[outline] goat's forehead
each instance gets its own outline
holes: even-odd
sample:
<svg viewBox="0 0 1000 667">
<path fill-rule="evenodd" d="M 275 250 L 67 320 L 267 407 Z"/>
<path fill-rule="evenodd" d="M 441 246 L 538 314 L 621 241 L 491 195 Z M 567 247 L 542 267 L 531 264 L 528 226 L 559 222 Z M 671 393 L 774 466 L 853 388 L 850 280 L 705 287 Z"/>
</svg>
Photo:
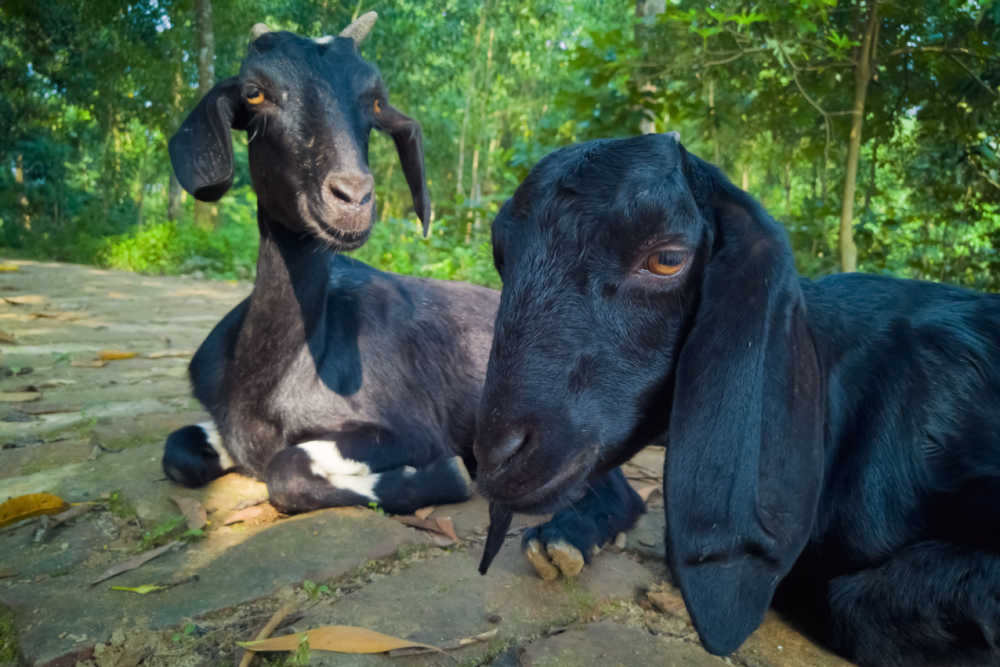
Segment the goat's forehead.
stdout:
<svg viewBox="0 0 1000 667">
<path fill-rule="evenodd" d="M 347 74 L 350 81 L 364 83 L 376 82 L 380 79 L 378 69 L 359 55 L 351 38 L 330 37 L 317 40 L 282 31 L 274 33 L 266 33 L 252 43 L 241 67 L 241 76 L 262 76 L 292 80 L 305 76 Z"/>
<path fill-rule="evenodd" d="M 518 234 L 536 235 L 554 242 L 576 239 L 580 244 L 632 243 L 657 234 L 696 235 L 700 220 L 695 202 L 684 175 L 678 152 L 663 149 L 662 142 L 619 140 L 578 145 L 552 154 L 538 165 L 505 208 L 502 225 L 518 227 Z"/>
</svg>

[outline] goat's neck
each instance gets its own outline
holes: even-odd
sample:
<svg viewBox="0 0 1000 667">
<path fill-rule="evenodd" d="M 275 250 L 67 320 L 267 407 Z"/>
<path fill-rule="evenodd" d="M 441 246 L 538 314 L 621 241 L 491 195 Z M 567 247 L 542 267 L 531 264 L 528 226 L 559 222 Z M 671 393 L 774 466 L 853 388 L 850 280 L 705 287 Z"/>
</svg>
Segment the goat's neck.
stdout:
<svg viewBox="0 0 1000 667">
<path fill-rule="evenodd" d="M 271 365 L 300 353 L 303 345 L 312 340 L 322 340 L 324 335 L 329 264 L 332 251 L 326 246 L 309 236 L 290 231 L 282 224 L 261 217 L 259 224 L 261 234 L 256 277 L 248 311 L 237 346 L 237 357 L 253 358 L 257 363 Z"/>
</svg>

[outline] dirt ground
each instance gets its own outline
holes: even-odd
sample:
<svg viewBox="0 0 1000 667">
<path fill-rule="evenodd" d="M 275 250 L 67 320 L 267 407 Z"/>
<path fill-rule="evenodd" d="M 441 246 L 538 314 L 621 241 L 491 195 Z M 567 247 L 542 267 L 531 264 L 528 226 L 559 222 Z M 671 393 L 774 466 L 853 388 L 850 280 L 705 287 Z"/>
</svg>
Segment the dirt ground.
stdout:
<svg viewBox="0 0 1000 667">
<path fill-rule="evenodd" d="M 262 484 L 231 474 L 195 492 L 166 481 L 159 464 L 164 437 L 174 428 L 206 418 L 189 393 L 185 370 L 191 354 L 219 318 L 249 292 L 249 286 L 182 278 L 153 278 L 80 266 L 0 259 L 0 500 L 37 492 L 53 492 L 72 505 L 62 514 L 30 518 L 0 529 L 0 665 L 236 665 L 244 652 L 236 643 L 252 639 L 272 620 L 274 636 L 332 625 L 351 625 L 443 647 L 476 638 L 446 655 L 358 655 L 300 647 L 296 653 L 260 653 L 254 664 L 377 665 L 664 665 L 823 666 L 845 664 L 772 615 L 735 655 L 722 660 L 703 651 L 663 564 L 663 515 L 658 491 L 663 451 L 649 447 L 625 468 L 632 484 L 650 495 L 649 511 L 621 545 L 608 547 L 574 580 L 541 581 L 518 551 L 519 533 L 540 517 L 517 517 L 502 552 L 485 578 L 475 571 L 489 517 L 483 499 L 435 508 L 424 520 L 433 530 L 418 529 L 370 508 L 331 509 L 292 517 L 280 516 L 268 505 Z M 127 571 L 113 572 L 152 554 L 158 556 Z"/>
</svg>

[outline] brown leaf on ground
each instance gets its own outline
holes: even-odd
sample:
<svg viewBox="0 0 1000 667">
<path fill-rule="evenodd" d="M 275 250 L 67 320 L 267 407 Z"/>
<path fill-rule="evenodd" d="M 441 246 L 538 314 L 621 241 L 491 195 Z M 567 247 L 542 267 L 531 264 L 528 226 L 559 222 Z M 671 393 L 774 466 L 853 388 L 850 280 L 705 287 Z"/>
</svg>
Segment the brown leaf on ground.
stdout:
<svg viewBox="0 0 1000 667">
<path fill-rule="evenodd" d="M 274 521 L 279 518 L 279 513 L 274 507 L 265 501 L 264 503 L 242 509 L 232 513 L 224 520 L 223 525 L 229 525 L 242 522 L 249 524 L 256 524 Z"/>
<path fill-rule="evenodd" d="M 19 265 L 10 263 L 2 263 L 0 266 L 0 272 L 14 272 L 19 271 Z"/>
<path fill-rule="evenodd" d="M 83 360 L 83 359 L 71 360 L 71 366 L 75 367 L 94 368 L 99 368 L 104 366 L 108 363 L 106 360 L 98 359 Z"/>
<path fill-rule="evenodd" d="M 42 397 L 42 393 L 37 391 L 17 391 L 15 392 L 0 392 L 0 403 L 21 403 L 34 401 L 38 400 Z"/>
<path fill-rule="evenodd" d="M 28 317 L 35 319 L 53 319 L 63 321 L 73 321 L 83 318 L 86 314 L 76 311 L 47 311 L 45 312 L 35 312 L 29 313 Z"/>
<path fill-rule="evenodd" d="M 276 611 L 258 633 L 254 640 L 260 640 L 267 639 L 280 625 L 284 620 L 294 609 L 293 603 L 286 603 Z M 250 650 L 246 650 L 240 661 L 238 667 L 249 667 L 253 660 L 255 654 Z"/>
<path fill-rule="evenodd" d="M 195 350 L 187 349 L 168 350 L 163 350 L 150 353 L 144 356 L 150 359 L 173 358 L 189 358 L 193 356 Z"/>
<path fill-rule="evenodd" d="M 194 498 L 176 495 L 171 495 L 170 498 L 178 507 L 185 518 L 189 529 L 194 530 L 200 529 L 206 525 L 207 521 L 207 513 L 201 502 Z"/>
<path fill-rule="evenodd" d="M 11 568 L 0 568 L 0 579 L 3 579 L 13 577 L 17 575 L 17 571 Z"/>
<path fill-rule="evenodd" d="M 441 644 L 439 648 L 443 650 L 452 650 L 491 640 L 498 634 L 499 628 L 495 628 L 476 635 L 449 641 Z M 432 650 L 419 647 L 410 648 L 396 649 L 389 652 L 390 657 L 426 654 Z"/>
<path fill-rule="evenodd" d="M 75 505 L 53 518 L 51 525 L 53 527 L 63 524 L 82 515 L 87 513 L 97 505 L 95 502 L 83 502 Z"/>
<path fill-rule="evenodd" d="M 429 506 L 427 507 L 420 508 L 414 511 L 414 516 L 420 519 L 426 519 L 433 513 L 436 508 L 435 506 Z"/>
<path fill-rule="evenodd" d="M 15 335 L 2 330 L 0 330 L 0 343 L 9 344 L 17 344 L 17 341 Z"/>
<path fill-rule="evenodd" d="M 107 349 L 98 351 L 97 358 L 101 360 L 106 361 L 129 359 L 136 357 L 138 353 L 131 351 Z"/>
<path fill-rule="evenodd" d="M 424 519 L 414 516 L 393 516 L 392 518 L 404 524 L 409 526 L 441 535 L 457 542 L 459 539 L 455 532 L 453 523 L 451 519 L 447 517 L 439 518 L 428 518 Z"/>
<path fill-rule="evenodd" d="M 658 492 L 662 493 L 660 485 L 648 485 L 636 489 L 638 494 L 644 502 L 648 502 L 649 499 L 652 494 Z"/>
<path fill-rule="evenodd" d="M 388 651 L 410 647 L 419 647 L 439 652 L 437 647 L 384 634 L 364 628 L 352 626 L 331 625 L 308 630 L 304 632 L 256 641 L 238 642 L 240 646 L 251 651 L 296 651 L 301 643 L 303 637 L 307 637 L 309 649 L 344 653 L 365 654 L 383 653 Z"/>
<path fill-rule="evenodd" d="M 647 591 L 646 596 L 649 600 L 660 612 L 683 618 L 690 622 L 690 618 L 683 599 L 679 593 L 665 584 L 658 584 Z"/>
<path fill-rule="evenodd" d="M 0 504 L 0 527 L 8 525 L 25 519 L 42 515 L 55 514 L 65 511 L 69 506 L 63 499 L 58 496 L 48 493 L 34 493 L 11 498 Z"/>
<path fill-rule="evenodd" d="M 18 295 L 7 297 L 2 297 L 2 300 L 12 305 L 39 305 L 47 302 L 48 298 L 43 295 L 33 294 L 28 294 L 26 295 Z"/>
<path fill-rule="evenodd" d="M 90 581 L 90 585 L 94 585 L 123 573 L 136 569 L 149 561 L 154 559 L 170 550 L 182 542 L 175 540 L 163 546 L 140 554 L 110 567 L 96 579 Z"/>
</svg>

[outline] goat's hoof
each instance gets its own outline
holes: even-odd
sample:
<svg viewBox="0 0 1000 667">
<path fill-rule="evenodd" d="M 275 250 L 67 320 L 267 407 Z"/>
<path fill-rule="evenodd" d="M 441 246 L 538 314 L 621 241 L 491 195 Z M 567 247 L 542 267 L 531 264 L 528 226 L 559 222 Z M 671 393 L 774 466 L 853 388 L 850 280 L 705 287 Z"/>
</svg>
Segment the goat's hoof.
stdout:
<svg viewBox="0 0 1000 667">
<path fill-rule="evenodd" d="M 540 577 L 545 580 L 553 580 L 562 575 L 568 577 L 575 577 L 581 572 L 585 564 L 585 560 L 579 549 L 564 541 L 559 541 L 548 544 L 543 547 L 539 540 L 533 539 L 528 541 L 523 550 L 525 555 Z"/>
</svg>

